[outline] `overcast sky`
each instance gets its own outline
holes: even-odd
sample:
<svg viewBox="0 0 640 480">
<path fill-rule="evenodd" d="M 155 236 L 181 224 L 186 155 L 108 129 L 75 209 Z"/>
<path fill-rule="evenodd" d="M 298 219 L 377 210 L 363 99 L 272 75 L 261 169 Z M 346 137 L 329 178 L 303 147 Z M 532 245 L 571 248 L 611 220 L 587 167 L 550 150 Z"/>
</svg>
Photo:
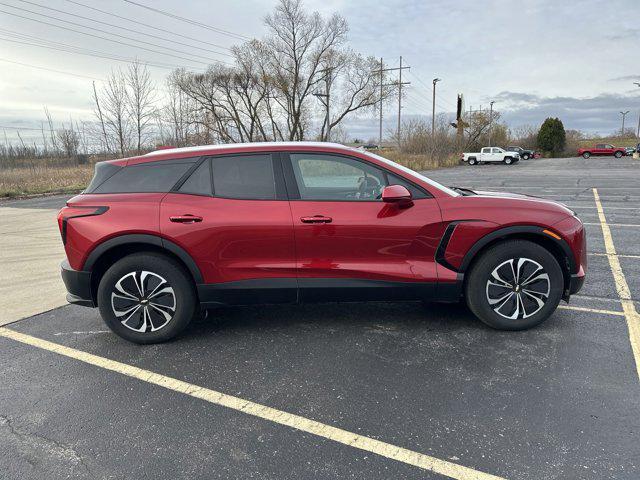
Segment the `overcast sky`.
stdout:
<svg viewBox="0 0 640 480">
<path fill-rule="evenodd" d="M 436 76 L 443 79 L 438 85 L 437 111 L 453 112 L 457 93 L 464 93 L 466 109 L 486 108 L 492 99 L 511 128 L 526 124 L 538 125 L 548 116 L 560 116 L 566 127 L 606 135 L 620 128 L 621 111 L 631 110 L 626 125 L 637 126 L 640 109 L 640 89 L 632 83 L 640 80 L 640 0 L 535 0 L 523 1 L 501 0 L 387 0 L 383 2 L 359 0 L 306 0 L 306 7 L 324 14 L 339 12 L 350 23 L 349 44 L 357 51 L 385 59 L 385 63 L 396 66 L 400 54 L 411 69 L 403 79 L 411 82 L 403 108 L 404 115 L 431 115 L 431 80 Z M 0 127 L 38 127 L 44 118 L 43 105 L 47 106 L 56 122 L 92 119 L 91 81 L 105 78 L 111 69 L 126 64 L 111 60 L 52 50 L 16 42 L 34 43 L 34 36 L 49 43 L 57 42 L 126 57 L 173 65 L 206 66 L 184 60 L 184 55 L 174 51 L 170 56 L 103 40 L 21 18 L 7 12 L 106 37 L 112 32 L 157 44 L 166 47 L 224 60 L 228 57 L 94 23 L 37 6 L 38 4 L 167 38 L 168 34 L 91 10 L 67 0 L 0 0 Z M 245 36 L 260 37 L 264 34 L 263 17 L 272 10 L 275 0 L 229 0 L 135 0 L 142 3 Z M 81 3 L 131 19 L 202 40 L 201 47 L 216 50 L 211 44 L 227 47 L 239 42 L 238 38 L 191 25 L 130 4 L 122 0 L 76 0 Z M 350 136 L 375 137 L 378 128 L 373 115 L 368 114 L 348 122 Z M 170 69 L 151 67 L 156 81 L 161 82 Z M 65 24 L 33 13 L 53 16 L 93 28 Z M 395 120 L 396 110 L 390 107 L 385 114 L 390 129 Z M 34 66 L 76 74 L 80 77 L 34 68 Z M 24 137 L 36 138 L 39 132 L 23 130 Z M 184 38 L 172 37 L 176 42 L 195 43 Z M 152 45 L 137 43 L 145 48 L 159 50 Z"/>
</svg>

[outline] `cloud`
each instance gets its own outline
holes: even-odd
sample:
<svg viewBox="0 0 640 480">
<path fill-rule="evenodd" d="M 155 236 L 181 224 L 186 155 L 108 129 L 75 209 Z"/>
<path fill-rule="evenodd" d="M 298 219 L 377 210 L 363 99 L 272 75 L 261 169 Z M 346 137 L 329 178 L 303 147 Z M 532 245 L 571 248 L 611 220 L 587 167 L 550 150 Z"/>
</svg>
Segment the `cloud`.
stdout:
<svg viewBox="0 0 640 480">
<path fill-rule="evenodd" d="M 527 124 L 539 125 L 546 117 L 557 117 L 561 119 L 567 129 L 574 129 L 592 133 L 599 133 L 608 134 L 620 128 L 621 124 L 620 111 L 630 110 L 631 114 L 627 118 L 627 125 L 633 125 L 640 110 L 640 96 L 619 94 L 605 93 L 592 97 L 580 98 L 566 96 L 546 97 L 527 93 L 504 91 L 494 97 L 503 115 L 503 119 L 511 126 Z"/>
<path fill-rule="evenodd" d="M 633 81 L 640 81 L 640 74 L 637 74 L 633 75 L 627 75 L 609 79 L 608 81 L 612 82 Z"/>
</svg>

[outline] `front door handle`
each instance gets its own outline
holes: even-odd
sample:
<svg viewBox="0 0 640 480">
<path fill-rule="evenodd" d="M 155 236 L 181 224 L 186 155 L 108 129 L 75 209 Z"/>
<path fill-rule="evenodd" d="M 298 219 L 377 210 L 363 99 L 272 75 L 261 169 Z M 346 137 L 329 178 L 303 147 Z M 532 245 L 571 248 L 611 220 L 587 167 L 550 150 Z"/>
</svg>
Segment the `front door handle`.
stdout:
<svg viewBox="0 0 640 480">
<path fill-rule="evenodd" d="M 321 215 L 314 215 L 316 216 L 311 216 L 301 217 L 301 221 L 304 223 L 331 223 L 333 218 L 325 216 Z"/>
<path fill-rule="evenodd" d="M 189 214 L 185 214 L 185 215 L 176 216 L 172 216 L 169 218 L 171 222 L 178 223 L 190 224 L 200 222 L 204 219 L 202 217 Z"/>
</svg>

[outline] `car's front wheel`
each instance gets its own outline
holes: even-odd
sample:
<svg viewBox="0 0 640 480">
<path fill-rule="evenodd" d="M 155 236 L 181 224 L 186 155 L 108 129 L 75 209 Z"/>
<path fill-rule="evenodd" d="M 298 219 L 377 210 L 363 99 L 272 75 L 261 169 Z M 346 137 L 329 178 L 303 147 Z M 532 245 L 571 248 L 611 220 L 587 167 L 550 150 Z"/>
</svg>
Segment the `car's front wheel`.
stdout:
<svg viewBox="0 0 640 480">
<path fill-rule="evenodd" d="M 527 153 L 523 154 L 522 159 L 524 160 L 528 160 L 530 158 L 529 154 L 525 154 Z"/>
<path fill-rule="evenodd" d="M 475 315 L 486 324 L 494 328 L 504 330 L 522 330 L 538 325 L 549 317 L 556 309 L 561 299 L 564 287 L 564 278 L 558 262 L 550 252 L 538 244 L 524 240 L 509 240 L 489 248 L 474 263 L 466 280 L 465 293 L 468 306 Z"/>
<path fill-rule="evenodd" d="M 591 154 L 590 152 L 585 152 L 582 154 L 583 158 L 587 159 L 590 158 Z"/>
<path fill-rule="evenodd" d="M 174 260 L 162 254 L 147 252 L 132 254 L 117 261 L 107 270 L 100 281 L 97 294 L 98 305 L 102 318 L 110 329 L 123 338 L 134 343 L 146 344 L 163 342 L 176 336 L 189 324 L 197 309 L 197 298 L 193 284 L 184 267 Z"/>
<path fill-rule="evenodd" d="M 618 151 L 616 151 L 614 155 L 617 158 L 621 158 L 623 156 L 622 152 Z"/>
<path fill-rule="evenodd" d="M 512 157 L 505 157 L 507 158 L 503 158 L 505 159 L 503 160 L 505 164 L 509 165 L 513 163 L 513 161 Z"/>
</svg>

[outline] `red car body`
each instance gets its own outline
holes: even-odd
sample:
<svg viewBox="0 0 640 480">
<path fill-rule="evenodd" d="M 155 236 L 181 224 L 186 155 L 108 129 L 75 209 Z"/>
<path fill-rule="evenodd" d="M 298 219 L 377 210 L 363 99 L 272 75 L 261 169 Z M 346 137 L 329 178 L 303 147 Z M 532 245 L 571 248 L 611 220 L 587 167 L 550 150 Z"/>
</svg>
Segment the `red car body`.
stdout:
<svg viewBox="0 0 640 480">
<path fill-rule="evenodd" d="M 597 144 L 591 147 L 582 148 L 578 149 L 578 155 L 587 158 L 591 156 L 615 156 L 619 158 L 626 155 L 626 149 L 622 147 L 616 147 L 610 144 Z"/>
<path fill-rule="evenodd" d="M 497 242 L 509 238 L 527 239 L 544 246 L 559 260 L 565 279 L 564 298 L 581 288 L 586 269 L 586 246 L 583 225 L 571 210 L 555 202 L 523 195 L 485 192 L 464 196 L 403 167 L 371 153 L 333 144 L 295 143 L 266 143 L 200 147 L 157 151 L 147 155 L 106 162 L 100 168 L 118 170 L 144 164 L 156 165 L 195 158 L 197 162 L 221 156 L 261 154 L 270 155 L 275 173 L 276 199 L 248 199 L 184 193 L 173 188 L 166 192 L 126 193 L 84 193 L 69 200 L 58 216 L 68 262 L 63 262 L 63 276 L 71 302 L 95 307 L 97 287 L 105 270 L 122 256 L 140 250 L 161 251 L 181 262 L 190 271 L 201 305 L 376 299 L 430 299 L 456 302 L 461 296 L 465 274 L 478 254 Z M 405 199 L 406 188 L 393 185 L 385 187 L 381 198 L 369 201 L 301 200 L 291 168 L 290 155 L 301 152 L 354 159 L 405 181 L 418 195 Z"/>
</svg>

